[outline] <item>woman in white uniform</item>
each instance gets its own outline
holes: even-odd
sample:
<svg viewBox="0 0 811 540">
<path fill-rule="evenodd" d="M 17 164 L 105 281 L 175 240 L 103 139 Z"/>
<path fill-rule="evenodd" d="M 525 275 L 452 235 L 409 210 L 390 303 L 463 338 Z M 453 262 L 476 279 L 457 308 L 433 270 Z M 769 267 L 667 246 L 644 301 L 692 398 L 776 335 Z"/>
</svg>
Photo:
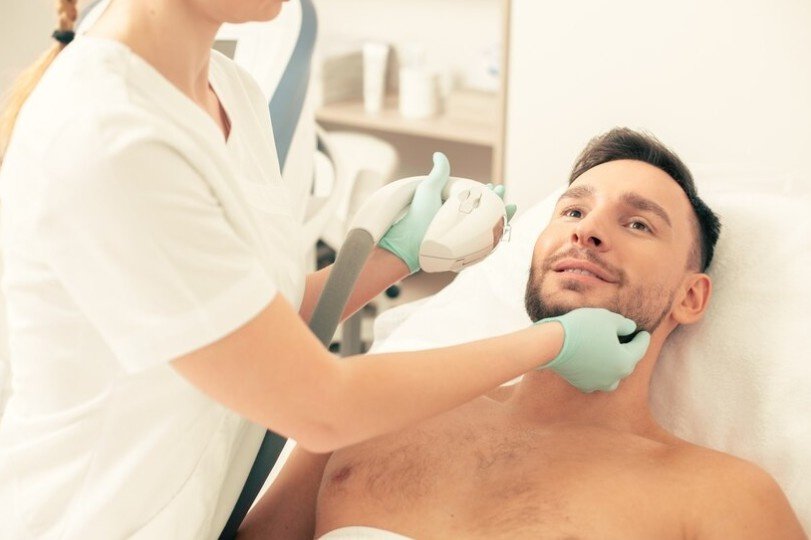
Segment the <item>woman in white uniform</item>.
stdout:
<svg viewBox="0 0 811 540">
<path fill-rule="evenodd" d="M 440 350 L 336 359 L 309 331 L 306 324 L 330 269 L 304 276 L 302 245 L 278 166 L 264 97 L 249 75 L 210 48 L 221 23 L 273 19 L 283 0 L 114 0 L 87 35 L 72 42 L 76 0 L 60 0 L 55 48 L 30 75 L 6 110 L 5 134 L 10 135 L 0 176 L 5 273 L 3 279 L 9 325 L 12 389 L 0 428 L 0 538 L 52 538 L 204 538 L 218 535 L 236 500 L 266 427 L 296 440 L 305 449 L 324 452 L 388 432 L 449 409 L 555 358 L 565 341 L 561 324 L 539 324 L 508 336 Z M 345 316 L 412 271 L 416 250 L 432 213 L 426 217 L 412 216 L 373 253 L 351 298 Z M 447 164 L 439 163 L 433 178 L 447 177 Z"/>
</svg>

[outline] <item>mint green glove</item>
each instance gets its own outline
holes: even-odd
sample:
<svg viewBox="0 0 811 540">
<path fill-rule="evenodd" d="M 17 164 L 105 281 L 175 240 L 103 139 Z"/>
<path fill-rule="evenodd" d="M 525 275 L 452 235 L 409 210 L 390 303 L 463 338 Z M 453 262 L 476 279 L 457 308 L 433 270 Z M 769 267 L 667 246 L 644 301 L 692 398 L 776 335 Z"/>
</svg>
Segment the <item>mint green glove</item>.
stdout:
<svg viewBox="0 0 811 540">
<path fill-rule="evenodd" d="M 564 327 L 564 342 L 560 352 L 553 360 L 537 369 L 551 368 L 579 390 L 589 393 L 596 390 L 613 391 L 619 386 L 619 380 L 631 374 L 645 353 L 650 343 L 650 334 L 645 331 L 640 332 L 628 343 L 620 343 L 619 336 L 628 336 L 636 330 L 636 323 L 618 314 L 602 308 L 578 308 L 564 315 L 540 320 L 536 324 L 558 322 Z"/>
<path fill-rule="evenodd" d="M 419 254 L 420 246 L 430 224 L 442 204 L 441 195 L 450 175 L 450 166 L 447 158 L 442 152 L 434 152 L 433 157 L 434 167 L 426 178 L 417 187 L 410 206 L 405 216 L 390 227 L 378 244 L 382 248 L 388 250 L 406 263 L 411 273 L 419 270 Z"/>
<path fill-rule="evenodd" d="M 494 186 L 494 184 L 489 183 L 485 186 L 499 196 L 503 201 L 506 188 L 502 185 Z M 507 219 L 507 223 L 509 223 L 517 210 L 517 205 L 513 204 L 506 204 L 505 208 Z"/>
</svg>

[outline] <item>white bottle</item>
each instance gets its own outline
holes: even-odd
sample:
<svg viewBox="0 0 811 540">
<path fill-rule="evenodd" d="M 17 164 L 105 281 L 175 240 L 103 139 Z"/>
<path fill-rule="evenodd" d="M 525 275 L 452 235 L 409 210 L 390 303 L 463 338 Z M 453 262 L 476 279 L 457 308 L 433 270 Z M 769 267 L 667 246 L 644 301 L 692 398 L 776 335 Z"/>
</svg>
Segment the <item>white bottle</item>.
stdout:
<svg viewBox="0 0 811 540">
<path fill-rule="evenodd" d="M 387 43 L 371 42 L 366 42 L 363 47 L 363 84 L 364 106 L 365 112 L 374 114 L 378 113 L 382 110 L 385 97 L 386 81 L 386 74 L 390 47 Z"/>
</svg>

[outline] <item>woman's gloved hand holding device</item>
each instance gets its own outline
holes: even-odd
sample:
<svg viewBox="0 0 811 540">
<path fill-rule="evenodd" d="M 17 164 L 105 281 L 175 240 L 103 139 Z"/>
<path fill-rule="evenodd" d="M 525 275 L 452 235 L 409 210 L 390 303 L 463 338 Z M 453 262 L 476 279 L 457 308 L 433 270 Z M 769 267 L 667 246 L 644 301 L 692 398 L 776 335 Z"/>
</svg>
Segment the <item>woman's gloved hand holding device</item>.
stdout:
<svg viewBox="0 0 811 540">
<path fill-rule="evenodd" d="M 411 274 L 420 270 L 419 257 L 421 244 L 432 221 L 442 205 L 442 192 L 450 177 L 450 166 L 447 158 L 442 152 L 436 152 L 433 156 L 434 167 L 429 174 L 417 187 L 410 206 L 405 216 L 391 226 L 378 244 L 382 248 L 392 253 L 405 262 Z M 503 199 L 504 193 L 503 185 L 495 187 L 489 183 L 487 187 L 491 189 Z M 516 209 L 516 205 L 506 205 L 508 222 L 514 214 Z"/>
<path fill-rule="evenodd" d="M 540 320 L 536 324 L 552 323 L 556 322 L 562 325 L 564 332 L 563 344 L 559 353 L 553 360 L 537 369 L 551 369 L 583 392 L 592 392 L 596 390 L 612 391 L 617 388 L 621 379 L 630 375 L 647 350 L 650 342 L 650 334 L 646 331 L 641 331 L 627 343 L 621 343 L 618 337 L 631 335 L 636 329 L 636 322 L 603 308 L 579 308 L 558 317 L 553 317 Z"/>
</svg>

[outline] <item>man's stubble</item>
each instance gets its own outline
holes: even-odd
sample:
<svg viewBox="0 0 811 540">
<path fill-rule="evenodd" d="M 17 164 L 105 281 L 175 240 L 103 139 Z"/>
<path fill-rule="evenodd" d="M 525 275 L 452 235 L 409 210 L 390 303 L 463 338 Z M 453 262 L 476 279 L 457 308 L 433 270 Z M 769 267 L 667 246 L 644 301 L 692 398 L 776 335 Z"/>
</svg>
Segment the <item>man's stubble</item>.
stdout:
<svg viewBox="0 0 811 540">
<path fill-rule="evenodd" d="M 616 277 L 619 283 L 603 285 L 616 287 L 616 293 L 607 300 L 591 303 L 585 301 L 576 305 L 575 302 L 553 301 L 543 297 L 543 286 L 547 276 L 554 272 L 551 268 L 552 264 L 561 258 L 575 256 L 572 252 L 550 257 L 544 261 L 541 271 L 537 272 L 537 265 L 531 265 L 525 293 L 525 308 L 533 323 L 546 318 L 560 316 L 580 307 L 595 307 L 604 308 L 627 317 L 637 323 L 637 330 L 645 330 L 652 333 L 659 325 L 670 310 L 677 289 L 668 290 L 662 285 L 657 283 L 647 284 L 629 284 L 626 274 L 618 269 L 610 268 L 591 252 L 585 250 L 575 255 L 609 270 Z M 565 285 L 566 289 L 576 292 L 584 293 L 589 285 L 572 280 Z"/>
</svg>

